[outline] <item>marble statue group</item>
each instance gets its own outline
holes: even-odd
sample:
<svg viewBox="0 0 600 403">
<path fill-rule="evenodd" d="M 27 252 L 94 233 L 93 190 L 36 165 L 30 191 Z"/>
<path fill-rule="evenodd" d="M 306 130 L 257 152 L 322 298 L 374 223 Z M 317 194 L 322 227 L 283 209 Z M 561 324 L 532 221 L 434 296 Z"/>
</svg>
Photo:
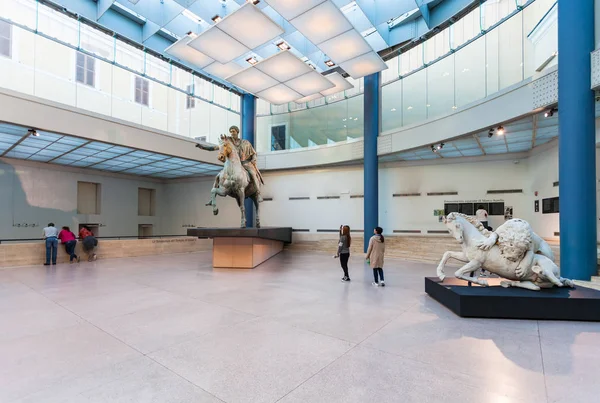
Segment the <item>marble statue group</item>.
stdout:
<svg viewBox="0 0 600 403">
<path fill-rule="evenodd" d="M 451 234 L 462 246 L 462 252 L 446 251 L 437 268 L 437 275 L 442 281 L 445 277 L 444 268 L 447 261 L 452 258 L 465 263 L 454 275 L 458 278 L 484 286 L 488 285 L 487 280 L 476 277 L 472 274 L 480 269 L 484 269 L 504 279 L 500 282 L 503 287 L 518 287 L 536 291 L 542 288 L 561 287 L 573 287 L 573 281 L 560 277 L 559 267 L 554 263 L 553 252 L 548 244 L 534 232 L 531 227 L 526 221 L 519 219 L 511 219 L 507 221 L 493 232 L 489 231 L 476 219 L 459 213 L 451 213 L 443 220 Z"/>
<path fill-rule="evenodd" d="M 239 138 L 239 129 L 236 125 L 229 128 L 230 136 L 220 135 L 219 146 L 198 144 L 195 146 L 208 151 L 219 151 L 217 159 L 224 164 L 222 171 L 216 176 L 211 193 L 211 200 L 205 205 L 213 207 L 213 212 L 216 216 L 219 211 L 217 206 L 216 195 L 223 197 L 229 196 L 235 198 L 241 213 L 241 228 L 246 227 L 246 213 L 244 205 L 245 198 L 251 198 L 256 208 L 256 227 L 260 228 L 260 210 L 259 206 L 262 199 L 260 192 L 261 186 L 264 182 L 256 163 L 256 152 L 250 142 Z"/>
</svg>

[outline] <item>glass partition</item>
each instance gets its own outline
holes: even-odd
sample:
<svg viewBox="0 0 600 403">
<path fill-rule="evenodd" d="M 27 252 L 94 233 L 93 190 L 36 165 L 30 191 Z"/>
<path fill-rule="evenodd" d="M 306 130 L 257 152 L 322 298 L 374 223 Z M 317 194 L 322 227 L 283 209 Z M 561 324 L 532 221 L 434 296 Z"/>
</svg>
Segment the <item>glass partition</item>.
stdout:
<svg viewBox="0 0 600 403">
<path fill-rule="evenodd" d="M 382 73 L 382 132 L 419 123 L 455 112 L 488 96 L 522 81 L 535 72 L 534 47 L 527 38 L 530 32 L 554 5 L 557 0 L 538 0 L 531 2 L 523 9 L 517 9 L 515 0 L 499 0 L 492 2 L 485 2 L 462 19 L 421 44 L 386 62 L 389 68 Z M 303 147 L 326 144 L 336 141 L 344 141 L 362 135 L 362 128 L 349 125 L 350 120 L 342 120 L 362 114 L 358 111 L 343 113 L 344 106 L 362 103 L 363 95 L 355 96 L 357 89 L 315 100 L 305 105 L 270 107 L 272 116 L 259 117 L 257 141 L 262 151 L 271 151 L 272 138 L 281 134 L 274 126 L 287 124 L 285 131 L 287 137 L 293 140 L 287 142 L 286 148 Z M 266 112 L 267 106 L 260 108 L 260 113 Z M 288 112 L 275 116 L 276 111 Z M 362 88 L 358 87 L 358 93 L 362 94 Z M 558 41 L 555 36 L 551 41 Z M 360 102 L 353 102 L 356 97 Z"/>
<path fill-rule="evenodd" d="M 126 121 L 188 137 L 199 138 L 216 143 L 220 134 L 227 132 L 230 125 L 240 125 L 240 96 L 131 45 L 116 39 L 93 27 L 82 23 L 33 0 L 0 0 L 0 16 L 11 21 L 10 57 L 0 57 L 0 87 L 6 88 Z M 0 24 L 10 24 L 1 20 Z"/>
</svg>

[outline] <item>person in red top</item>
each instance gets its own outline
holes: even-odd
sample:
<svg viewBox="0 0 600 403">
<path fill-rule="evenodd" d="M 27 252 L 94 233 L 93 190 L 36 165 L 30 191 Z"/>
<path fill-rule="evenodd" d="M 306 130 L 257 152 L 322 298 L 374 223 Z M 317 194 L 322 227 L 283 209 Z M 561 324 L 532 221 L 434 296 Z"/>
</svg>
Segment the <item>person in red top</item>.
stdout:
<svg viewBox="0 0 600 403">
<path fill-rule="evenodd" d="M 65 249 L 66 253 L 70 256 L 70 262 L 71 264 L 75 259 L 78 263 L 81 259 L 75 254 L 75 250 L 77 242 L 75 234 L 72 232 L 68 226 L 63 226 L 62 229 L 58 235 L 58 239 L 65 245 Z"/>
<path fill-rule="evenodd" d="M 96 260 L 97 256 L 94 252 L 94 250 L 98 243 L 97 239 L 95 238 L 93 234 L 87 226 L 81 228 L 79 234 L 79 238 L 82 239 L 83 250 L 88 254 L 88 261 Z"/>
</svg>

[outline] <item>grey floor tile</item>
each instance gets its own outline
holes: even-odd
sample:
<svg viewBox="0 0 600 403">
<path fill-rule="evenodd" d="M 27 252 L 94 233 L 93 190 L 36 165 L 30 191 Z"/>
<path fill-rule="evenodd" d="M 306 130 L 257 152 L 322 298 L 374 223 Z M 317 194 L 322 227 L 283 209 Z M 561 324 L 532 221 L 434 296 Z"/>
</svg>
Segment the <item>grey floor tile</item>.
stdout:
<svg viewBox="0 0 600 403">
<path fill-rule="evenodd" d="M 67 328 L 44 333 L 34 336 L 0 342 L 0 401 L 10 401 L 27 395 L 50 386 L 64 378 L 83 372 L 93 371 L 115 363 L 137 357 L 139 353 L 104 332 L 89 324 L 82 324 Z"/>
<path fill-rule="evenodd" d="M 233 326 L 169 348 L 151 353 L 151 357 L 175 372 L 228 403 L 243 402 L 274 402 L 350 349 L 352 344 L 263 319 L 257 319 Z"/>
<path fill-rule="evenodd" d="M 223 402 L 145 356 L 122 362 L 109 366 L 100 370 L 84 373 L 64 379 L 41 391 L 32 394 L 13 403 L 121 403 L 216 403 Z"/>
<path fill-rule="evenodd" d="M 107 319 L 93 320 L 94 324 L 143 353 L 147 353 L 173 345 L 215 330 L 219 328 L 233 325 L 254 318 L 254 316 L 242 313 L 214 305 L 210 305 L 194 299 L 186 299 L 182 301 L 170 304 L 162 305 Z"/>
<path fill-rule="evenodd" d="M 486 402 L 513 402 L 528 403 L 545 402 L 545 397 L 519 399 L 489 390 L 470 377 L 460 373 L 441 370 L 437 365 L 422 363 L 390 354 L 358 346 L 303 384 L 280 401 L 280 403 L 299 403 L 303 402 L 320 403 L 349 403 L 382 402 L 396 403 L 453 402 L 460 403 L 471 402 L 475 403 Z"/>
</svg>

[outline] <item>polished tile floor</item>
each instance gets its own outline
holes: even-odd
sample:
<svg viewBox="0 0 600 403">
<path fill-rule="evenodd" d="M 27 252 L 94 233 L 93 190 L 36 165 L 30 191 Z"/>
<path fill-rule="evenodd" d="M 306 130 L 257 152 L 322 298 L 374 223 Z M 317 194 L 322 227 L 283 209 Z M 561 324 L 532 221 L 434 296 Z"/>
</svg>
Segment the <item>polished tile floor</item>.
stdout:
<svg viewBox="0 0 600 403">
<path fill-rule="evenodd" d="M 352 283 L 342 283 L 338 263 L 325 254 L 284 252 L 253 271 L 212 270 L 208 253 L 135 258 L 68 265 L 0 269 L 0 402 L 40 403 L 131 402 L 181 403 L 186 402 L 321 402 L 325 403 L 344 402 L 524 402 L 598 402 L 600 363 L 600 323 L 460 319 L 423 294 L 423 277 L 435 273 L 435 266 L 388 259 L 385 269 L 387 288 L 372 288 L 371 271 L 359 257 L 350 260 Z"/>
</svg>

